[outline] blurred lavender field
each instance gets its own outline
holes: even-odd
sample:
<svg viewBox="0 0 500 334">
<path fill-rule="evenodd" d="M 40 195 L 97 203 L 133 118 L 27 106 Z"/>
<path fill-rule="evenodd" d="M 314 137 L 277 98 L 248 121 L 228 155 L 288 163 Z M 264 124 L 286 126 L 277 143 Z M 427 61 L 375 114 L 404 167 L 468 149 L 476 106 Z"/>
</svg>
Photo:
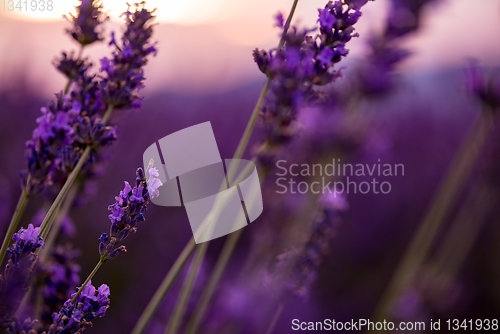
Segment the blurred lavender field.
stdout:
<svg viewBox="0 0 500 334">
<path fill-rule="evenodd" d="M 342 79 L 325 88 L 327 102 L 316 108 L 332 112 L 327 118 L 304 110 L 301 129 L 294 140 L 268 161 L 284 159 L 290 164 L 315 163 L 319 157 L 329 163 L 334 157 L 353 164 L 373 164 L 378 162 L 404 165 L 404 175 L 384 178 L 392 185 L 390 194 L 349 194 L 346 198 L 348 206 L 335 229 L 307 298 L 294 299 L 286 304 L 272 333 L 291 333 L 292 320 L 309 321 L 367 319 L 371 317 L 403 254 L 432 200 L 433 196 L 481 108 L 480 103 L 466 90 L 465 59 L 462 64 L 405 70 L 405 65 L 421 51 L 416 49 L 380 82 L 369 81 L 364 74 L 377 75 L 364 67 L 369 61 L 369 53 L 360 47 L 351 50 Z M 453 204 L 410 291 L 406 291 L 392 315 L 403 321 L 427 321 L 431 319 L 500 319 L 499 219 L 500 163 L 499 125 L 495 124 L 473 169 Z M 150 89 L 147 79 L 141 111 L 120 111 L 113 115 L 112 122 L 118 126 L 118 142 L 107 150 L 102 175 L 86 185 L 86 195 L 69 214 L 79 232 L 70 240 L 79 251 L 80 279 L 84 279 L 98 260 L 98 235 L 109 228 L 108 207 L 136 168 L 142 165 L 142 154 L 151 143 L 171 133 L 202 122 L 211 122 L 222 157 L 232 157 L 264 82 L 249 53 L 241 51 L 241 60 L 255 67 L 254 73 L 241 75 L 238 80 L 218 89 L 180 90 L 158 81 Z M 271 321 L 278 297 L 273 295 L 273 274 L 279 255 L 288 252 L 304 241 L 315 207 L 309 194 L 278 194 L 276 169 L 272 169 L 262 183 L 264 213 L 258 220 L 245 228 L 198 333 L 263 333 Z M 105 317 L 96 320 L 89 333 L 129 333 L 154 292 L 192 234 L 184 208 L 169 208 L 149 205 L 146 220 L 128 240 L 127 252 L 100 269 L 92 281 L 111 286 L 110 307 Z M 0 231 L 5 231 L 21 190 L 18 171 L 25 168 L 24 147 L 32 132 L 41 108 L 53 97 L 36 84 L 27 70 L 5 71 L 0 93 L 0 173 Z M 456 254 L 465 249 L 464 260 L 443 291 L 429 278 L 452 226 L 460 217 L 462 208 L 467 208 L 465 230 L 459 233 L 451 253 Z M 212 241 L 197 278 L 186 312 L 188 319 L 194 310 L 225 241 L 225 237 Z M 190 265 L 189 261 L 145 332 L 163 333 Z M 250 159 L 258 155 L 257 149 L 267 131 L 260 118 L 244 157 Z M 20 226 L 28 226 L 41 206 L 48 205 L 42 195 L 29 202 Z M 162 42 L 162 33 L 168 34 L 168 27 L 160 24 L 152 39 L 159 40 L 158 54 L 178 54 L 184 51 Z M 472 51 L 474 57 L 500 60 L 500 53 L 476 54 Z M 154 76 L 155 67 L 162 68 L 160 63 L 145 67 L 145 77 Z M 366 27 L 355 43 L 368 44 L 368 32 Z M 261 175 L 266 171 L 267 156 L 259 156 Z M 438 16 L 446 17 L 446 4 L 441 4 Z M 493 45 L 498 42 L 493 32 L 487 32 Z M 196 75 L 187 71 L 188 81 L 196 82 Z M 193 61 L 205 62 L 201 54 L 192 57 Z M 431 12 L 431 7 L 421 13 L 421 21 Z M 209 80 L 217 86 L 217 75 L 210 75 Z M 470 250 L 466 248 L 467 236 L 472 236 Z M 498 69 L 487 67 L 485 72 L 496 73 Z M 478 33 L 471 29 L 466 41 Z M 56 56 L 61 50 L 53 48 L 50 53 Z M 496 21 L 500 15 L 500 7 L 496 6 Z M 202 65 L 210 69 L 210 61 Z"/>
</svg>

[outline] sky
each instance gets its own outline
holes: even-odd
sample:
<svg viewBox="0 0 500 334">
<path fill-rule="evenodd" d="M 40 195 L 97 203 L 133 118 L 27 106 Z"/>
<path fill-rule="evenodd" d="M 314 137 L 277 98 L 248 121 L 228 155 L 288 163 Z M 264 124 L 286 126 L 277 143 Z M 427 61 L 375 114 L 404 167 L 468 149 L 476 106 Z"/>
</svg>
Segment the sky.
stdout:
<svg viewBox="0 0 500 334">
<path fill-rule="evenodd" d="M 164 90 L 184 92 L 213 92 L 229 90 L 233 87 L 262 78 L 252 59 L 251 53 L 254 48 L 272 48 L 277 45 L 278 31 L 273 25 L 273 16 L 279 11 L 287 14 L 293 0 L 149 0 L 149 7 L 156 7 L 158 16 L 154 39 L 158 44 L 159 53 L 146 67 L 147 84 L 150 91 Z M 415 37 L 407 41 L 407 45 L 415 54 L 402 66 L 401 71 L 412 73 L 431 72 L 445 68 L 465 66 L 467 58 L 475 57 L 487 66 L 497 66 L 500 62 L 500 2 L 496 0 L 477 0 L 474 7 L 469 0 L 443 0 L 440 4 L 431 8 L 425 18 L 424 27 Z M 32 83 L 49 95 L 64 85 L 64 78 L 54 70 L 51 64 L 61 51 L 77 50 L 77 45 L 63 32 L 70 24 L 62 18 L 63 14 L 73 11 L 78 1 L 54 0 L 52 11 L 34 11 L 16 8 L 12 11 L 0 9 L 0 77 L 12 78 L 21 71 L 25 72 Z M 351 51 L 350 58 L 355 59 L 362 56 L 367 37 L 383 25 L 388 0 L 377 0 L 366 5 L 357 28 L 361 36 L 349 45 Z M 298 4 L 293 23 L 308 27 L 314 26 L 317 19 L 317 9 L 326 5 L 326 0 L 301 0 Z M 124 0 L 104 0 L 104 5 L 111 18 L 106 24 L 107 37 L 110 31 L 120 32 L 123 28 L 119 14 L 127 9 Z M 92 59 L 97 67 L 98 59 L 110 53 L 106 42 L 85 49 L 84 55 Z"/>
</svg>

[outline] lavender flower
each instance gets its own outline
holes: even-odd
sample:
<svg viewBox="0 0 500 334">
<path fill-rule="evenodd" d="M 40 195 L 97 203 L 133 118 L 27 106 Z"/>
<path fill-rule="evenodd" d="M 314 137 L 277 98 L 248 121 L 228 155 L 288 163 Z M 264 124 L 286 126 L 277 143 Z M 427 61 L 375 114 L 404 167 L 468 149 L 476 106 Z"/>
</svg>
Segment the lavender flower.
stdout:
<svg viewBox="0 0 500 334">
<path fill-rule="evenodd" d="M 152 54 L 156 55 L 156 49 L 154 45 L 150 44 L 150 39 L 152 35 L 152 24 L 149 22 L 154 19 L 153 11 L 149 11 L 144 7 L 145 1 L 134 5 L 134 11 L 127 10 L 124 14 L 127 25 L 127 29 L 123 36 L 121 46 L 117 44 L 113 33 L 110 45 L 114 45 L 116 49 L 111 59 L 105 58 L 101 59 L 101 66 L 100 71 L 104 73 L 104 77 L 101 83 L 101 89 L 103 93 L 103 99 L 107 104 L 112 105 L 118 108 L 131 108 L 140 109 L 142 99 L 137 95 L 137 91 L 144 87 L 144 83 L 143 67 L 147 62 L 147 56 Z"/>
<path fill-rule="evenodd" d="M 15 310 L 19 298 L 21 294 L 26 288 L 26 284 L 33 264 L 36 258 L 34 254 L 37 249 L 44 246 L 44 242 L 40 236 L 40 228 L 29 224 L 27 229 L 22 228 L 13 236 L 14 244 L 6 250 L 10 254 L 10 258 L 4 270 L 4 274 L 0 276 L 0 322 L 6 321 Z"/>
<path fill-rule="evenodd" d="M 80 5 L 76 7 L 77 15 L 69 14 L 71 18 L 64 17 L 73 24 L 73 29 L 67 29 L 67 32 L 78 42 L 83 46 L 102 40 L 101 32 L 98 30 L 98 26 L 108 18 L 102 11 L 103 7 L 101 1 L 87 0 L 81 0 Z"/>
<path fill-rule="evenodd" d="M 73 304 L 69 298 L 65 303 L 63 307 L 58 313 L 54 313 L 53 318 L 53 323 L 50 327 L 48 334 L 61 334 L 80 333 L 86 328 L 84 327 L 92 326 L 91 320 L 104 316 L 104 315 L 109 307 L 109 301 L 110 289 L 106 284 L 102 284 L 97 290 L 90 282 L 82 289 L 82 292 Z M 76 293 L 71 296 L 76 296 Z"/>
<path fill-rule="evenodd" d="M 411 54 L 408 50 L 400 45 L 402 40 L 418 30 L 421 26 L 421 17 L 424 7 L 436 2 L 440 0 L 392 0 L 389 13 L 386 24 L 381 33 L 370 36 L 368 46 L 370 50 L 366 62 L 363 62 L 358 70 L 358 88 L 360 92 L 366 95 L 373 96 L 382 95 L 390 91 L 394 86 L 392 73 L 396 66 Z"/>
<path fill-rule="evenodd" d="M 340 213 L 344 211 L 349 207 L 344 197 L 328 192 L 323 194 L 320 199 L 321 203 L 321 209 L 318 215 L 314 219 L 311 233 L 303 248 L 299 250 L 293 250 L 282 254 L 278 256 L 279 261 L 276 266 L 279 275 L 285 273 L 287 282 L 285 285 L 285 299 L 292 297 L 302 299 L 306 299 L 311 285 L 317 277 L 317 270 L 322 261 L 322 257 L 329 252 L 329 242 L 336 234 L 337 227 L 340 223 Z"/>
<path fill-rule="evenodd" d="M 266 143 L 270 146 L 286 144 L 296 133 L 298 128 L 296 118 L 299 106 L 318 96 L 314 86 L 322 86 L 331 83 L 341 76 L 340 71 L 334 69 L 335 64 L 349 53 L 345 46 L 352 38 L 359 36 L 354 31 L 354 25 L 361 15 L 360 8 L 368 1 L 353 1 L 339 0 L 334 2 L 330 1 L 323 9 L 319 9 L 319 18 L 320 32 L 314 37 L 308 35 L 312 30 L 299 30 L 293 26 L 283 37 L 283 47 L 269 52 L 257 49 L 254 52 L 254 59 L 260 70 L 270 78 L 270 92 L 267 97 L 263 110 L 263 115 Z"/>
<path fill-rule="evenodd" d="M 142 4 L 135 4 L 135 11 L 125 11 L 127 27 L 123 39 L 122 48 L 118 47 L 113 37 L 112 43 L 117 48 L 107 68 L 107 78 L 100 78 L 89 73 L 92 64 L 63 52 L 62 58 L 56 61 L 55 65 L 76 87 L 67 95 L 57 94 L 57 102 L 42 110 L 43 116 L 38 119 L 39 125 L 33 133 L 33 137 L 26 145 L 26 155 L 28 162 L 28 171 L 21 172 L 25 186 L 29 177 L 28 194 L 36 194 L 55 183 L 62 184 L 77 163 L 84 149 L 88 146 L 92 147 L 92 152 L 84 168 L 84 173 L 90 173 L 92 164 L 99 159 L 98 152 L 101 147 L 108 145 L 116 139 L 116 128 L 105 125 L 101 119 L 103 111 L 111 106 L 115 108 L 140 108 L 141 99 L 136 92 L 144 86 L 143 66 L 147 63 L 146 57 L 152 53 L 156 53 L 154 46 L 148 43 L 152 33 L 152 25 L 148 22 L 155 17 Z M 83 1 L 77 9 L 78 16 L 71 16 L 74 27 L 67 31 L 84 46 L 102 39 L 96 28 L 105 19 L 101 11 L 102 5 L 96 1 Z"/>
<path fill-rule="evenodd" d="M 44 281 L 45 287 L 42 294 L 43 298 L 43 306 L 41 318 L 42 323 L 48 328 L 52 323 L 52 315 L 57 312 L 62 308 L 65 301 L 70 298 L 70 294 L 80 282 L 79 274 L 80 270 L 80 266 L 75 262 L 75 258 L 79 255 L 78 251 L 71 248 L 70 244 L 56 246 L 51 252 L 51 256 L 46 275 Z"/>
<path fill-rule="evenodd" d="M 31 318 L 27 318 L 22 323 L 18 318 L 14 317 L 14 318 L 1 324 L 3 329 L 5 329 L 4 333 L 9 334 L 37 334 L 37 331 L 34 329 L 38 322 L 37 320 L 31 320 Z"/>
<path fill-rule="evenodd" d="M 479 101 L 493 110 L 500 108 L 500 75 L 494 75 L 486 76 L 479 67 L 477 61 L 471 60 L 469 66 L 466 70 L 466 78 L 467 90 Z"/>
<path fill-rule="evenodd" d="M 105 260 L 112 260 L 121 252 L 126 252 L 125 246 L 116 246 L 126 238 L 130 232 L 135 233 L 137 229 L 136 226 L 138 222 L 145 220 L 143 213 L 147 208 L 150 198 L 153 198 L 159 194 L 157 186 L 161 185 L 161 180 L 157 179 L 158 173 L 155 168 L 149 168 L 150 175 L 149 180 L 146 180 L 144 172 L 142 168 L 138 168 L 136 173 L 137 177 L 134 189 L 126 180 L 124 189 L 120 192 L 119 196 L 115 197 L 116 202 L 107 208 L 112 212 L 108 217 L 111 221 L 111 225 L 109 235 L 105 233 L 101 233 L 99 248 L 99 252 L 102 257 L 105 256 Z M 151 195 L 148 186 L 148 182 L 153 186 Z"/>
<path fill-rule="evenodd" d="M 73 108 L 73 103 L 69 102 L 61 93 L 56 95 L 57 99 L 55 102 L 51 102 L 47 107 L 41 108 L 42 115 L 37 120 L 38 125 L 33 132 L 32 139 L 26 142 L 26 151 L 25 155 L 28 162 L 28 170 L 21 172 L 23 182 L 23 186 L 26 186 L 29 174 L 28 194 L 35 194 L 41 191 L 46 187 L 52 185 L 52 177 L 55 171 L 56 167 L 54 163 L 59 154 L 60 147 L 71 144 L 74 131 L 72 125 L 76 114 Z"/>
</svg>

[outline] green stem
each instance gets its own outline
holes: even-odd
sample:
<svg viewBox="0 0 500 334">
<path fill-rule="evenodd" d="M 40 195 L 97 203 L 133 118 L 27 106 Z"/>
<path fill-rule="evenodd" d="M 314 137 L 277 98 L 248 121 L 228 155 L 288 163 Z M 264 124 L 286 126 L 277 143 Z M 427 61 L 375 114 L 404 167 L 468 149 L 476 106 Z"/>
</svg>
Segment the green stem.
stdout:
<svg viewBox="0 0 500 334">
<path fill-rule="evenodd" d="M 12 239 L 12 238 L 18 227 L 18 224 L 21 218 L 27 204 L 29 196 L 28 189 L 30 181 L 30 177 L 28 176 L 26 187 L 23 189 L 19 199 L 14 213 L 12 217 L 6 234 L 4 238 L 0 252 L 0 266 L 3 261 L 5 257 L 8 248 Z"/>
<path fill-rule="evenodd" d="M 448 171 L 439 187 L 430 207 L 419 226 L 417 231 L 405 252 L 389 284 L 380 301 L 373 318 L 375 322 L 385 318 L 388 322 L 390 318 L 390 310 L 391 302 L 398 296 L 411 284 L 423 262 L 426 258 L 439 231 L 450 206 L 451 206 L 462 187 L 473 166 L 480 151 L 493 125 L 492 116 L 485 112 L 475 123 L 463 144 L 460 148 Z"/>
<path fill-rule="evenodd" d="M 192 287 L 200 265 L 205 257 L 206 251 L 209 243 L 205 242 L 198 246 L 193 264 L 188 277 L 185 283 L 182 288 L 178 301 L 177 300 L 176 305 L 166 329 L 165 334 L 175 334 L 178 330 L 183 318 L 186 307 L 191 295 Z"/>
<path fill-rule="evenodd" d="M 195 248 L 195 242 L 193 237 L 190 240 L 174 263 L 167 274 L 155 293 L 147 306 L 141 315 L 132 332 L 132 334 L 138 334 L 143 333 L 147 325 L 160 304 L 170 289 L 173 283 Z"/>
<path fill-rule="evenodd" d="M 50 253 L 50 250 L 58 234 L 64 218 L 66 216 L 70 209 L 76 196 L 78 189 L 78 185 L 73 185 L 75 186 L 71 187 L 54 221 L 53 227 L 51 229 L 45 242 L 44 248 L 41 252 L 40 258 L 45 261 L 47 257 Z"/>
<path fill-rule="evenodd" d="M 191 319 L 188 325 L 187 334 L 192 334 L 196 333 L 198 327 L 204 315 L 214 293 L 236 246 L 243 230 L 241 229 L 229 235 L 225 242 L 224 247 L 218 259 L 213 272 Z M 268 77 L 259 97 L 246 128 L 234 155 L 233 159 L 237 159 L 241 158 L 248 144 L 250 136 L 254 129 L 257 118 L 262 107 L 272 78 Z M 292 7 L 286 21 L 278 47 L 279 50 L 284 46 L 287 32 L 289 28 L 299 0 L 294 0 Z M 228 173 L 228 178 L 231 178 L 234 171 L 230 170 Z"/>
<path fill-rule="evenodd" d="M 217 260 L 216 264 L 205 289 L 196 308 L 194 313 L 189 322 L 186 334 L 193 334 L 197 333 L 198 327 L 207 309 L 213 295 L 223 274 L 237 243 L 242 233 L 243 229 L 239 229 L 229 235 Z"/>
<path fill-rule="evenodd" d="M 131 334 L 139 334 L 143 332 L 158 307 L 186 262 L 195 245 L 194 239 L 191 239 L 185 247 L 183 251 L 174 264 L 153 296 L 145 310 L 143 312 Z M 259 113 L 262 108 L 264 101 L 268 91 L 271 79 L 268 77 L 255 106 L 235 152 L 233 159 L 237 159 L 241 158 L 248 144 L 250 137 L 253 132 Z M 279 43 L 279 48 L 283 47 L 285 41 L 285 37 L 288 30 L 298 2 L 298 0 L 294 0 L 291 10 L 286 22 L 283 34 Z M 241 229 L 229 235 L 224 248 L 232 243 L 231 239 L 238 238 L 241 233 Z M 234 171 L 232 170 L 228 171 L 229 178 L 233 175 Z M 190 250 L 188 255 L 184 254 L 186 250 Z M 227 259 L 229 261 L 230 254 Z"/>
<path fill-rule="evenodd" d="M 91 147 L 87 146 L 79 159 L 79 160 L 75 167 L 68 177 L 62 188 L 54 201 L 48 211 L 42 222 L 41 227 L 41 231 L 40 235 L 45 239 L 49 232 L 55 217 L 63 200 L 67 194 L 76 179 L 82 168 L 84 164 L 87 160 L 89 156 L 91 151 Z M 41 248 L 39 248 L 36 254 L 39 254 Z"/>
<path fill-rule="evenodd" d="M 87 160 L 91 152 L 91 146 L 87 146 L 82 154 L 73 170 L 68 177 L 66 181 L 55 200 L 52 204 L 47 213 L 41 225 L 41 231 L 40 235 L 45 239 L 46 238 L 51 227 L 54 219 L 63 200 L 76 179 L 82 168 L 84 164 Z M 110 105 L 107 110 L 102 120 L 103 123 L 106 123 L 109 119 L 115 106 Z M 41 249 L 39 248 L 36 254 L 38 255 Z"/>
<path fill-rule="evenodd" d="M 280 302 L 275 312 L 268 328 L 266 332 L 266 334 L 272 334 L 277 322 L 281 315 L 284 308 L 284 303 L 282 302 Z"/>
<path fill-rule="evenodd" d="M 112 105 L 110 105 L 106 111 L 101 121 L 102 121 L 102 123 L 106 124 L 111 116 L 114 109 L 114 106 Z"/>
<path fill-rule="evenodd" d="M 27 190 L 29 186 L 30 180 L 30 174 L 28 177 L 25 188 L 22 192 L 15 211 L 10 223 L 7 233 L 5 236 L 0 252 L 0 264 L 2 263 L 6 253 L 7 249 L 14 234 L 17 229 L 18 222 L 19 222 L 28 201 L 29 195 Z M 64 89 L 64 94 L 67 94 L 72 81 L 73 80 L 69 79 Z M 78 56 L 78 60 L 80 58 L 83 50 L 83 45 L 80 49 Z"/>
<path fill-rule="evenodd" d="M 99 261 L 92 271 L 80 287 L 75 295 L 72 299 L 71 302 L 72 304 L 75 303 L 75 302 L 81 293 L 83 289 L 87 286 L 88 282 L 92 279 L 104 262 L 106 258 L 108 252 L 106 251 L 101 257 Z"/>
<path fill-rule="evenodd" d="M 250 137 L 252 133 L 255 126 L 256 121 L 261 110 L 270 85 L 271 78 L 268 77 L 250 117 L 244 132 L 236 150 L 233 159 L 240 159 L 242 156 L 247 146 Z M 280 49 L 284 46 L 286 35 L 288 31 L 299 0 L 294 0 L 293 4 L 285 24 L 283 32 L 277 49 Z"/>
</svg>

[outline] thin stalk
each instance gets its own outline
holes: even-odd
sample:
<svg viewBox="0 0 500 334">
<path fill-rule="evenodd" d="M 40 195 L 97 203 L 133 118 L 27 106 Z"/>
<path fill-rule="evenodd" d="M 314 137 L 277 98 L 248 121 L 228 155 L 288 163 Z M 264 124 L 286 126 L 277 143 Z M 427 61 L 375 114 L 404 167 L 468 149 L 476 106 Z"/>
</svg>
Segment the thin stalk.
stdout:
<svg viewBox="0 0 500 334">
<path fill-rule="evenodd" d="M 27 189 L 29 185 L 30 179 L 30 174 L 28 177 L 25 189 L 24 188 L 22 192 L 15 211 L 8 228 L 7 234 L 6 234 L 0 250 L 0 264 L 2 263 L 6 253 L 6 251 L 14 234 L 17 229 L 18 222 L 19 222 L 22 215 L 27 204 L 29 195 Z M 69 79 L 64 89 L 64 93 L 66 95 L 73 80 Z M 83 46 L 79 49 L 78 59 L 80 58 L 83 50 Z"/>
<path fill-rule="evenodd" d="M 101 257 L 99 261 L 92 271 L 80 287 L 74 297 L 72 298 L 71 303 L 73 304 L 77 299 L 83 290 L 87 285 L 90 280 L 92 279 L 104 262 L 108 253 L 107 250 Z"/>
<path fill-rule="evenodd" d="M 192 317 L 188 325 L 187 334 L 195 334 L 201 322 L 221 278 L 230 259 L 242 232 L 242 228 L 229 235 L 220 254 L 213 272 Z M 246 128 L 234 155 L 233 159 L 237 159 L 241 158 L 248 144 L 250 136 L 254 129 L 257 118 L 262 107 L 272 78 L 268 77 L 256 104 Z M 284 45 L 287 33 L 289 28 L 299 0 L 294 0 L 292 7 L 286 21 L 280 41 L 277 49 L 281 49 Z M 231 178 L 233 171 L 228 171 L 228 177 Z"/>
<path fill-rule="evenodd" d="M 272 334 L 277 322 L 281 315 L 284 308 L 284 303 L 282 302 L 280 302 L 274 314 L 272 319 L 266 332 L 266 334 Z"/>
<path fill-rule="evenodd" d="M 482 182 L 470 191 L 464 205 L 462 207 L 436 253 L 434 260 L 430 264 L 431 276 L 438 291 L 445 293 L 462 265 L 473 246 L 485 222 L 485 217 L 491 207 L 498 199 L 497 193 L 496 195 L 485 182 Z"/>
<path fill-rule="evenodd" d="M 205 242 L 198 246 L 195 256 L 193 264 L 188 277 L 182 288 L 179 298 L 166 329 L 165 334 L 176 334 L 182 322 L 182 321 L 187 304 L 190 298 L 193 285 L 200 266 L 205 256 L 207 248 L 209 243 Z"/>
<path fill-rule="evenodd" d="M 271 80 L 272 79 L 268 78 L 260 94 L 256 104 L 252 112 L 249 120 L 247 123 L 246 127 L 234 154 L 233 159 L 240 159 L 242 156 L 248 144 L 251 135 L 255 127 L 256 121 L 258 117 L 259 113 L 262 108 L 264 101 L 268 91 L 269 85 Z M 228 175 L 229 177 L 233 175 Z"/>
<path fill-rule="evenodd" d="M 91 151 L 91 147 L 87 146 L 78 161 L 75 167 L 68 177 L 66 181 L 55 200 L 52 204 L 42 222 L 41 227 L 41 231 L 40 235 L 45 239 L 46 238 L 61 204 L 66 195 L 76 179 L 84 164 L 89 156 Z M 107 110 L 102 120 L 103 124 L 107 122 L 113 112 L 114 106 L 110 105 Z M 39 248 L 36 254 L 38 255 L 41 249 Z"/>
<path fill-rule="evenodd" d="M 6 234 L 3 241 L 2 246 L 0 250 L 0 266 L 3 261 L 5 257 L 6 253 L 11 241 L 14 234 L 17 231 L 18 225 L 26 206 L 29 198 L 28 190 L 30 179 L 29 175 L 28 177 L 25 189 L 23 189 L 19 199 L 14 213 L 12 217 Z"/>
<path fill-rule="evenodd" d="M 198 327 L 206 311 L 214 293 L 229 261 L 237 243 L 242 233 L 243 229 L 239 229 L 229 235 L 217 260 L 216 264 L 205 289 L 199 301 L 194 313 L 189 322 L 186 334 L 193 334 L 197 333 Z"/>
<path fill-rule="evenodd" d="M 390 310 L 391 302 L 405 290 L 412 282 L 420 267 L 427 257 L 434 241 L 450 207 L 459 193 L 476 160 L 479 153 L 492 127 L 493 123 L 492 116 L 485 111 L 475 122 L 468 135 L 451 164 L 449 169 L 439 187 L 429 209 L 424 217 L 415 234 L 404 254 L 390 282 L 380 301 L 373 318 L 375 322 L 385 318 L 388 322 L 390 318 Z"/>
<path fill-rule="evenodd" d="M 73 185 L 75 186 L 71 187 L 55 219 L 53 226 L 50 231 L 46 240 L 45 241 L 44 249 L 41 253 L 40 258 L 44 261 L 50 253 L 50 250 L 56 239 L 62 224 L 62 221 L 69 211 L 71 207 L 76 196 L 78 189 L 78 185 Z"/>
<path fill-rule="evenodd" d="M 177 277 L 192 253 L 196 244 L 193 237 L 190 240 L 174 263 L 167 274 L 138 320 L 131 334 L 138 334 L 143 333 L 147 325 L 164 298 L 170 289 L 173 283 Z"/>
<path fill-rule="evenodd" d="M 49 209 L 42 222 L 40 235 L 45 239 L 49 232 L 55 217 L 63 200 L 67 194 L 76 179 L 88 157 L 89 157 L 91 151 L 91 147 L 87 146 L 75 167 L 68 177 L 62 188 L 58 194 L 56 198 Z M 36 254 L 39 254 L 41 248 L 39 248 Z"/>
<path fill-rule="evenodd" d="M 188 256 L 183 255 L 185 250 L 190 249 L 190 253 L 194 249 L 195 243 L 193 237 L 185 247 L 183 251 L 167 274 L 162 283 L 153 296 L 148 305 L 142 314 L 132 332 L 132 334 L 142 334 L 147 325 L 177 276 L 185 264 Z M 271 78 L 268 77 L 255 106 L 235 152 L 233 159 L 237 159 L 241 158 L 248 144 L 250 137 L 253 132 L 260 110 L 261 110 L 270 85 Z M 288 30 L 298 2 L 298 0 L 294 0 L 291 10 L 284 27 L 284 31 L 279 43 L 278 49 L 283 47 L 286 34 Z M 228 236 L 225 246 L 231 245 L 230 239 L 234 239 L 237 234 L 236 241 L 241 233 L 241 229 Z M 228 178 L 232 176 L 235 171 L 231 170 L 228 173 Z M 178 267 L 175 266 L 179 263 Z M 228 259 L 229 261 L 230 253 Z"/>
<path fill-rule="evenodd" d="M 233 159 L 237 159 L 241 158 L 247 146 L 250 137 L 253 131 L 257 119 L 260 111 L 261 110 L 270 85 L 271 78 L 268 77 L 250 117 L 244 132 L 236 150 Z M 284 46 L 286 35 L 288 31 L 299 0 L 294 0 L 292 7 L 285 23 L 283 33 L 281 37 L 278 45 L 278 49 L 280 49 Z"/>
</svg>

